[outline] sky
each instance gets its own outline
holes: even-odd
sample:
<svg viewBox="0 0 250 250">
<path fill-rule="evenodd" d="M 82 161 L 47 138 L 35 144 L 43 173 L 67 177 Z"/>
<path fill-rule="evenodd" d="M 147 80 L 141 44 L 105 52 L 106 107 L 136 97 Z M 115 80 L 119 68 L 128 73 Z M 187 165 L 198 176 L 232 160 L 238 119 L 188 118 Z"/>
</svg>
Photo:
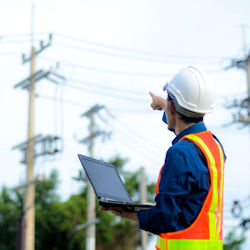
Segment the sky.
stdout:
<svg viewBox="0 0 250 250">
<path fill-rule="evenodd" d="M 81 168 L 77 153 L 88 154 L 86 145 L 77 142 L 88 135 L 88 119 L 79 117 L 94 104 L 104 105 L 108 109 L 100 111 L 100 117 L 95 118 L 98 128 L 112 133 L 111 137 L 104 141 L 97 138 L 94 149 L 94 157 L 107 160 L 116 155 L 128 158 L 127 170 L 133 171 L 144 165 L 150 181 L 155 181 L 167 150 L 174 136 L 161 121 L 162 113 L 151 109 L 149 91 L 165 97 L 162 87 L 179 70 L 189 65 L 197 65 L 206 71 L 214 86 L 216 101 L 216 111 L 205 118 L 206 126 L 222 141 L 227 157 L 225 176 L 225 209 L 224 230 L 225 234 L 240 222 L 232 217 L 230 211 L 232 200 L 239 199 L 244 206 L 242 217 L 249 217 L 250 161 L 249 155 L 250 143 L 249 129 L 236 125 L 227 126 L 232 120 L 232 110 L 225 108 L 236 98 L 245 98 L 247 88 L 245 72 L 235 68 L 224 70 L 231 62 L 231 58 L 244 58 L 244 48 L 250 49 L 250 2 L 246 0 L 232 1 L 200 1 L 196 0 L 184 1 L 151 1 L 145 0 L 129 1 L 79 1 L 51 0 L 35 1 L 34 16 L 31 12 L 33 2 L 26 0 L 14 0 L 6 1 L 0 0 L 0 57 L 1 77 L 0 108 L 1 115 L 0 144 L 2 163 L 0 186 L 16 187 L 25 181 L 25 166 L 19 163 L 23 156 L 21 152 L 11 148 L 27 139 L 28 92 L 13 86 L 29 76 L 30 68 L 28 63 L 22 65 L 21 54 L 30 55 L 31 39 L 30 33 L 34 33 L 34 46 L 38 51 L 42 39 L 45 45 L 48 41 L 48 32 L 53 34 L 51 45 L 36 57 L 36 69 L 52 70 L 66 78 L 56 84 L 47 80 L 42 80 L 36 84 L 35 116 L 35 134 L 56 135 L 63 137 L 63 152 L 57 156 L 38 158 L 35 167 L 35 174 L 47 176 L 53 168 L 58 170 L 61 182 L 58 191 L 64 201 L 69 195 L 78 191 L 82 184 L 73 180 Z M 249 249 L 249 240 L 245 245 L 245 249 Z"/>
</svg>

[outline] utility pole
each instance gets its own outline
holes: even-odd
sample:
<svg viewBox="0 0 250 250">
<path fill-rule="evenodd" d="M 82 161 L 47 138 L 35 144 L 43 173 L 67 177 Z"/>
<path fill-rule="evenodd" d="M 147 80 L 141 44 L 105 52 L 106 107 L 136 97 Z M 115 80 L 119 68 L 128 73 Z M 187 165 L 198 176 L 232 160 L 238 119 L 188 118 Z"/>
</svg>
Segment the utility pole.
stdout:
<svg viewBox="0 0 250 250">
<path fill-rule="evenodd" d="M 246 113 L 244 116 L 241 111 L 234 115 L 234 121 L 237 122 L 241 123 L 245 125 L 250 125 L 250 51 L 247 51 L 246 32 L 246 25 L 242 25 L 242 33 L 243 49 L 244 57 L 240 59 L 232 59 L 231 61 L 231 65 L 230 65 L 225 68 L 226 70 L 234 67 L 245 70 L 246 74 L 247 86 L 247 97 L 239 102 L 235 101 L 235 103 L 231 106 L 236 107 L 237 107 L 241 109 L 246 109 Z"/>
<path fill-rule="evenodd" d="M 56 74 L 51 70 L 46 71 L 44 70 L 35 71 L 35 61 L 36 55 L 40 54 L 44 49 L 48 48 L 51 44 L 52 38 L 52 34 L 49 34 L 47 44 L 44 44 L 43 41 L 40 41 L 40 47 L 37 51 L 33 45 L 32 45 L 30 57 L 27 57 L 23 54 L 22 56 L 23 64 L 30 61 L 30 76 L 25 79 L 19 83 L 15 85 L 15 88 L 21 87 L 23 89 L 27 89 L 29 92 L 28 122 L 28 137 L 27 141 L 20 144 L 14 147 L 13 149 L 18 148 L 22 150 L 25 154 L 24 161 L 27 167 L 26 170 L 26 183 L 24 201 L 24 222 L 25 232 L 20 235 L 24 235 L 24 239 L 22 241 L 24 244 L 24 250 L 34 250 L 35 220 L 35 213 L 34 209 L 35 195 L 34 170 L 34 161 L 36 156 L 35 153 L 35 143 L 40 142 L 47 143 L 48 141 L 52 142 L 59 139 L 58 137 L 48 137 L 40 138 L 39 136 L 35 136 L 34 132 L 35 110 L 35 83 L 44 78 L 46 78 L 54 82 L 56 81 L 48 77 L 53 75 L 58 78 L 63 79 L 63 77 Z M 53 153 L 59 152 L 59 150 L 54 151 Z M 49 153 L 45 151 L 43 155 Z"/>
<path fill-rule="evenodd" d="M 96 245 L 95 234 L 96 215 L 95 214 L 96 205 L 95 194 L 93 189 L 89 181 L 88 182 L 87 203 L 88 204 L 87 213 L 87 231 L 86 250 L 95 250 Z M 95 115 L 101 110 L 105 108 L 104 106 L 96 105 L 94 105 L 87 111 L 80 116 L 83 117 L 87 117 L 89 120 L 89 136 L 88 136 L 80 141 L 78 142 L 83 143 L 84 143 L 88 145 L 89 156 L 94 158 L 94 141 L 97 137 L 101 136 L 104 138 L 110 135 L 110 133 L 96 129 L 95 119 Z"/>
<path fill-rule="evenodd" d="M 239 103 L 236 101 L 233 106 L 234 107 L 245 108 L 246 110 L 246 115 L 244 115 L 240 112 L 234 116 L 234 121 L 237 122 L 241 123 L 245 125 L 250 125 L 250 52 L 245 58 L 239 59 L 238 60 L 234 59 L 232 60 L 231 65 L 225 68 L 225 69 L 229 69 L 233 67 L 234 67 L 245 70 L 246 74 L 247 84 L 247 97 L 239 102 Z"/>
<path fill-rule="evenodd" d="M 146 203 L 147 201 L 147 196 L 146 179 L 145 170 L 143 166 L 140 170 L 140 202 L 142 203 Z M 146 250 L 147 248 L 147 236 L 148 236 L 146 231 L 141 230 L 141 248 L 142 250 Z"/>
<path fill-rule="evenodd" d="M 89 181 L 88 182 L 88 187 L 87 200 L 88 204 L 87 215 L 87 222 L 91 222 L 95 221 L 96 217 L 95 212 L 96 207 L 95 204 L 95 196 L 94 191 Z M 98 111 L 94 109 L 91 109 L 89 113 L 88 112 L 84 114 L 84 115 L 90 119 L 89 132 L 90 135 L 89 140 L 88 149 L 90 157 L 94 157 L 93 151 L 94 143 L 94 113 Z M 95 250 L 95 223 L 90 223 L 88 227 L 87 228 L 87 240 L 86 249 L 89 250 Z"/>
<path fill-rule="evenodd" d="M 249 54 L 246 61 L 247 78 L 248 90 L 248 122 L 250 125 L 250 52 Z"/>
<path fill-rule="evenodd" d="M 34 137 L 34 119 L 35 89 L 34 85 L 35 81 L 33 75 L 35 72 L 35 49 L 36 48 L 32 47 L 31 52 L 31 56 L 30 75 L 31 75 L 29 87 L 29 98 L 28 121 L 28 141 L 26 155 L 27 156 L 26 161 L 27 168 L 26 169 L 26 178 L 27 182 L 31 182 L 34 178 L 34 141 L 30 139 Z M 25 218 L 25 238 L 24 242 L 25 246 L 25 250 L 33 250 L 34 248 L 35 221 L 34 203 L 35 195 L 35 185 L 32 183 L 28 183 L 26 189 L 24 204 L 24 211 L 26 211 Z"/>
</svg>

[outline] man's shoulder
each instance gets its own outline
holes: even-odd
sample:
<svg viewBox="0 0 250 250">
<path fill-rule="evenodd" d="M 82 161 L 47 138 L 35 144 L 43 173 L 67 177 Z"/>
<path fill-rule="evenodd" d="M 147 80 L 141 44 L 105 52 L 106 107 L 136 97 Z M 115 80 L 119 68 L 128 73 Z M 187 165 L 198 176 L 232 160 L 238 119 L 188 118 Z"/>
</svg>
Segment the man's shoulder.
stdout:
<svg viewBox="0 0 250 250">
<path fill-rule="evenodd" d="M 170 147 L 167 152 L 167 156 L 169 157 L 177 155 L 190 156 L 197 153 L 197 151 L 196 147 L 192 141 L 186 140 L 181 140 L 183 141 L 179 141 Z"/>
<path fill-rule="evenodd" d="M 182 152 L 187 152 L 193 149 L 194 145 L 194 143 L 192 141 L 188 140 L 183 140 L 176 142 L 170 149 L 171 151 Z"/>
</svg>

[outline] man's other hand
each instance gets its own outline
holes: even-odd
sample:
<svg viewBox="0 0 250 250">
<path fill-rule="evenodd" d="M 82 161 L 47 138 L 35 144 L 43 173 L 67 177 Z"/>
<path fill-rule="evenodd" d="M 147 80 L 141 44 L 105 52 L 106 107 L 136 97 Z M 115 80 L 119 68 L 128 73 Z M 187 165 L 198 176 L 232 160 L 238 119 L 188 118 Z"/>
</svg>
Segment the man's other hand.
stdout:
<svg viewBox="0 0 250 250">
<path fill-rule="evenodd" d="M 126 211 L 120 207 L 110 207 L 108 208 L 101 206 L 100 205 L 99 210 L 104 211 L 109 211 L 114 214 L 121 217 L 129 219 L 136 221 L 138 221 L 137 213 L 135 212 L 130 212 Z"/>
</svg>

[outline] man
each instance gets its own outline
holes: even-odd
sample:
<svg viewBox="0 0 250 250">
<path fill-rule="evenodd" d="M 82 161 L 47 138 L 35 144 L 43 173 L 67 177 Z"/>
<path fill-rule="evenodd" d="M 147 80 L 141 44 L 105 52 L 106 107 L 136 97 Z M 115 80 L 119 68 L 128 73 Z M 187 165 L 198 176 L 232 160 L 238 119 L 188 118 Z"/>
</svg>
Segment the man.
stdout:
<svg viewBox="0 0 250 250">
<path fill-rule="evenodd" d="M 156 187 L 155 207 L 151 209 L 137 212 L 127 212 L 120 209 L 112 209 L 111 211 L 117 215 L 138 221 L 140 228 L 158 235 L 156 245 L 156 249 L 166 250 L 177 249 L 183 250 L 202 249 L 216 250 L 223 248 L 222 239 L 222 218 L 224 165 L 225 157 L 223 149 L 219 141 L 211 132 L 207 130 L 203 122 L 203 118 L 205 114 L 213 111 L 214 107 L 212 91 L 208 80 L 203 72 L 196 68 L 189 67 L 178 72 L 171 81 L 165 85 L 164 90 L 167 90 L 167 100 L 155 95 L 151 92 L 152 101 L 151 108 L 164 111 L 163 121 L 167 123 L 169 130 L 174 132 L 176 136 L 166 154 L 165 161 L 159 175 Z"/>
</svg>

